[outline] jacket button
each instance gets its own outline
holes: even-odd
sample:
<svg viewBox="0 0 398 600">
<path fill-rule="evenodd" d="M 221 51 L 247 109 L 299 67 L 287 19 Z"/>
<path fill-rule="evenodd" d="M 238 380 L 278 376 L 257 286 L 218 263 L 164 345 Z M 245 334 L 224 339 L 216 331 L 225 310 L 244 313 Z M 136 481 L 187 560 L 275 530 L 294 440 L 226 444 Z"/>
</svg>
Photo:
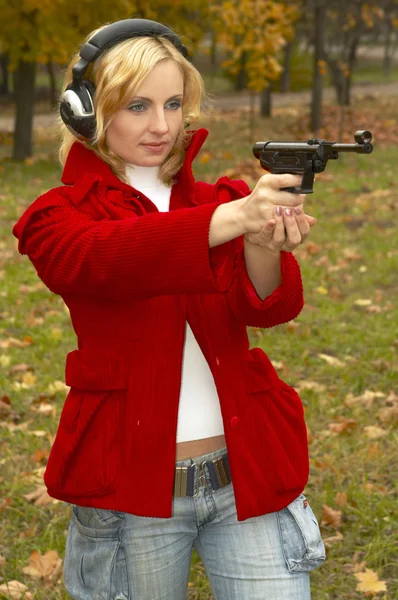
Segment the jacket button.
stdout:
<svg viewBox="0 0 398 600">
<path fill-rule="evenodd" d="M 239 422 L 239 418 L 237 416 L 233 416 L 230 422 L 230 424 L 232 428 L 236 428 L 238 426 Z"/>
<path fill-rule="evenodd" d="M 218 356 L 216 356 L 216 363 L 218 367 L 220 365 L 220 361 Z"/>
</svg>

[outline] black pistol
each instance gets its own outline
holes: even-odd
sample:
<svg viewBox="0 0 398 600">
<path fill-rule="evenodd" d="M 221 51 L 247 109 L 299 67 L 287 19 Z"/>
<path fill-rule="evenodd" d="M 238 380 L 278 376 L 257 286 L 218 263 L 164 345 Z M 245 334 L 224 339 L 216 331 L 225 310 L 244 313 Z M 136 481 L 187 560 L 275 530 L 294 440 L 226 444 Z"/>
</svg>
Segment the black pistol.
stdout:
<svg viewBox="0 0 398 600">
<path fill-rule="evenodd" d="M 338 159 L 340 152 L 352 152 L 364 154 L 369 154 L 374 150 L 371 143 L 372 135 L 370 131 L 362 130 L 354 134 L 355 144 L 349 144 L 330 142 L 316 138 L 311 139 L 306 142 L 276 141 L 256 142 L 253 147 L 253 153 L 264 169 L 274 174 L 284 173 L 303 174 L 301 186 L 281 188 L 281 190 L 301 194 L 313 193 L 314 175 L 325 170 L 328 159 Z"/>
</svg>

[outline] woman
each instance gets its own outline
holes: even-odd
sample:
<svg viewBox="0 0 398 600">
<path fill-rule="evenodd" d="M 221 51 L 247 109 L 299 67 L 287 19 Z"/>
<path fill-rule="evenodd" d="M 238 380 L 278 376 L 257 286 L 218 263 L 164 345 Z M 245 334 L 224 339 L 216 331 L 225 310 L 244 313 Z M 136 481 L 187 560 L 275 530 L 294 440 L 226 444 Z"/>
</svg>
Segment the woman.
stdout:
<svg viewBox="0 0 398 600">
<path fill-rule="evenodd" d="M 152 21 L 130 18 L 93 31 L 67 70 L 60 107 L 62 116 L 60 159 L 64 167 L 61 186 L 48 191 L 33 202 L 14 227 L 21 254 L 27 254 L 43 282 L 68 305 L 79 348 L 67 354 L 65 377 L 69 389 L 44 477 L 50 495 L 73 505 L 64 564 L 64 583 L 74 599 L 181 600 L 186 597 L 192 548 L 200 554 L 216 600 L 280 598 L 299 600 L 309 599 L 309 572 L 326 558 L 316 518 L 302 492 L 308 479 L 308 448 L 302 405 L 297 393 L 280 379 L 263 349 L 249 349 L 246 326 L 272 327 L 295 318 L 304 306 L 300 269 L 291 251 L 306 239 L 315 220 L 302 211 L 304 196 L 280 190 L 300 183 L 299 176 L 264 174 L 252 192 L 244 182 L 221 177 L 214 185 L 194 181 L 191 165 L 209 132 L 186 129 L 197 119 L 204 92 L 202 77 L 187 59 L 186 49 L 172 30 Z"/>
</svg>

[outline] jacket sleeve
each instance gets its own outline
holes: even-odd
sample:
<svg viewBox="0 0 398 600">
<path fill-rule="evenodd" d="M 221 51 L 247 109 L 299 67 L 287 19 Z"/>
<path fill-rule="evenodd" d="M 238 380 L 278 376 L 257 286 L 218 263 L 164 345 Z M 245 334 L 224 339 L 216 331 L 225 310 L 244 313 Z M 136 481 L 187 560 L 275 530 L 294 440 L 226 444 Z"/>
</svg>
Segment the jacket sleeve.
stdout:
<svg viewBox="0 0 398 600">
<path fill-rule="evenodd" d="M 215 248 L 211 258 L 214 270 L 221 276 L 232 278 L 232 283 L 226 292 L 227 302 L 236 319 L 246 326 L 269 328 L 289 321 L 298 316 L 304 305 L 303 287 L 300 267 L 292 252 L 281 252 L 281 283 L 272 293 L 263 300 L 259 297 L 255 288 L 251 281 L 247 272 L 244 254 L 244 235 Z M 227 185 L 216 185 L 216 197 L 218 202 L 231 201 L 231 194 L 234 198 L 246 196 L 252 192 L 245 182 L 241 180 L 229 181 Z M 235 190 L 230 190 L 232 185 Z"/>
<path fill-rule="evenodd" d="M 176 210 L 171 212 L 151 213 L 122 220 L 95 220 L 90 216 L 79 211 L 65 198 L 59 188 L 54 188 L 36 200 L 20 218 L 13 228 L 12 233 L 19 240 L 18 251 L 28 256 L 39 276 L 50 291 L 59 295 L 73 293 L 113 300 L 124 299 L 139 300 L 160 295 L 192 293 L 224 293 L 232 283 L 230 272 L 224 271 L 217 273 L 212 268 L 209 238 L 210 221 L 218 203 L 210 203 L 195 207 Z"/>
</svg>

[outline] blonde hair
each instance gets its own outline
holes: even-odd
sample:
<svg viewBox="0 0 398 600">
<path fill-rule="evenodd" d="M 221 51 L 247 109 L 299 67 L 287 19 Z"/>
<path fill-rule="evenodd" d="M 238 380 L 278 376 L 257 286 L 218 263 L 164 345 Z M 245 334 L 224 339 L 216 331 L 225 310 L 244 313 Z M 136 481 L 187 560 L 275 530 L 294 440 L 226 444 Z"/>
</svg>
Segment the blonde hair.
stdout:
<svg viewBox="0 0 398 600">
<path fill-rule="evenodd" d="M 207 98 L 202 77 L 198 71 L 175 47 L 168 39 L 160 36 L 155 38 L 145 36 L 125 40 L 106 50 L 94 63 L 90 63 L 84 77 L 95 85 L 94 104 L 96 119 L 96 134 L 92 141 L 87 142 L 79 140 L 65 125 L 59 115 L 58 120 L 60 139 L 59 159 L 63 167 L 72 144 L 77 141 L 90 149 L 110 166 L 115 175 L 125 183 L 129 183 L 125 174 L 125 162 L 107 147 L 105 133 L 116 112 L 125 106 L 155 65 L 166 59 L 171 59 L 177 63 L 182 73 L 184 82 L 184 94 L 182 106 L 183 121 L 173 149 L 159 169 L 159 177 L 167 185 L 173 185 L 175 176 L 183 165 L 186 146 L 193 135 L 185 129 L 192 123 L 198 120 L 202 101 Z M 66 70 L 61 95 L 73 78 L 72 69 L 81 56 L 76 52 Z M 90 33 L 86 38 L 85 43 L 96 33 L 108 26 L 104 25 Z"/>
</svg>

